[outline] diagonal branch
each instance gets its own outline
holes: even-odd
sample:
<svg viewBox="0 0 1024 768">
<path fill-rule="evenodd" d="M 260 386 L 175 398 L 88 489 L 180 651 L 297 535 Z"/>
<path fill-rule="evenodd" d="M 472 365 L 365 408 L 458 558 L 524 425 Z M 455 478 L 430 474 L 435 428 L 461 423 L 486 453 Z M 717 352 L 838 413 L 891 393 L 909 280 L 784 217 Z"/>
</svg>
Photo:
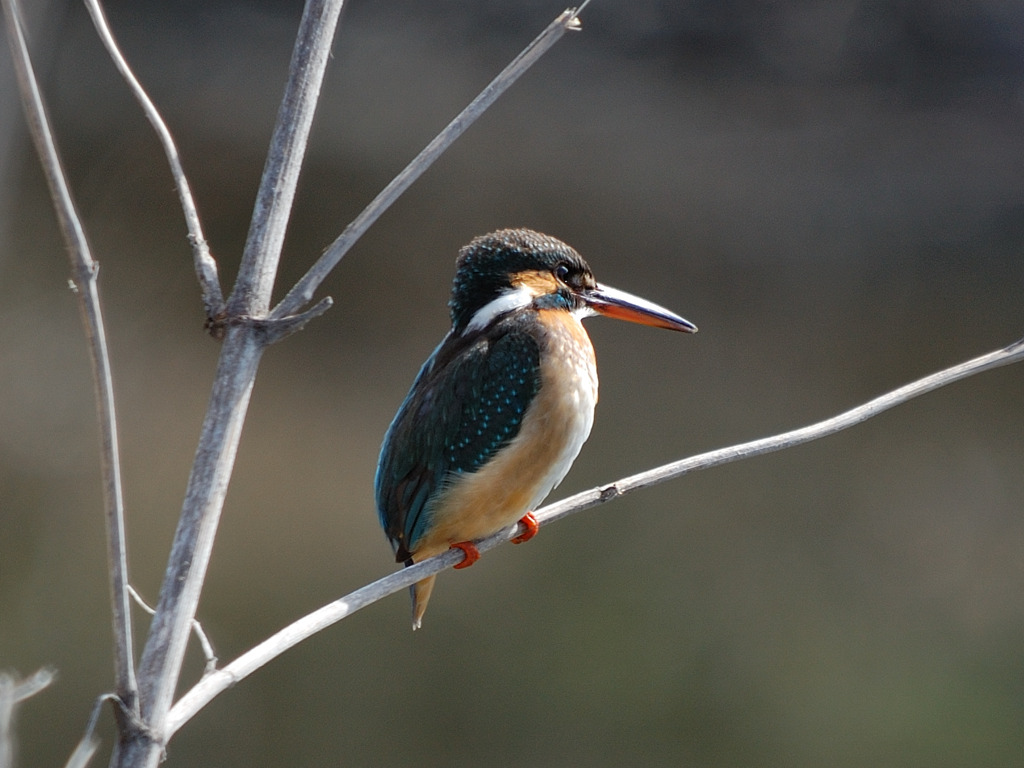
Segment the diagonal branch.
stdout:
<svg viewBox="0 0 1024 768">
<path fill-rule="evenodd" d="M 546 507 L 543 515 L 537 515 L 538 522 L 549 523 L 609 501 L 622 495 L 697 471 L 794 447 L 838 432 L 861 423 L 905 402 L 970 376 L 1024 360 L 1024 337 L 1005 347 L 945 369 L 905 385 L 828 419 L 784 433 L 700 454 L 632 475 L 600 488 L 580 493 Z"/>
<path fill-rule="evenodd" d="M 203 234 L 193 196 L 182 166 L 178 152 L 171 134 L 155 106 L 137 79 L 123 56 L 111 31 L 99 0 L 85 0 L 85 4 L 100 38 L 110 55 L 114 63 L 142 108 L 145 115 L 153 127 L 166 154 L 177 189 L 188 232 L 188 237 L 193 253 L 194 268 L 202 291 L 202 297 L 208 324 L 211 328 L 223 312 L 224 302 L 218 275 L 218 269 Z"/>
<path fill-rule="evenodd" d="M 99 695 L 95 701 L 84 733 L 65 764 L 65 768 L 86 768 L 99 746 L 100 740 L 95 734 L 101 713 L 106 702 L 111 701 L 115 708 L 119 706 L 119 700 L 116 695 L 109 693 Z M 134 718 L 134 714 L 129 717 Z"/>
<path fill-rule="evenodd" d="M 70 192 L 33 69 L 23 31 L 17 0 L 2 0 L 8 37 L 27 121 L 48 185 L 70 260 L 75 291 L 78 297 L 89 348 L 100 427 L 103 488 L 111 585 L 116 685 L 117 694 L 127 711 L 136 712 L 138 707 L 128 586 L 124 509 L 113 384 L 97 281 L 99 265 L 92 258 L 87 240 Z"/>
<path fill-rule="evenodd" d="M 538 510 L 533 514 L 541 526 L 604 503 L 633 491 L 700 470 L 789 448 L 830 435 L 865 421 L 909 400 L 978 373 L 1024 360 L 1024 338 L 1006 347 L 927 376 L 826 420 L 781 434 L 701 454 L 627 477 L 602 487 L 582 492 Z M 166 733 L 167 739 L 215 697 L 300 642 L 363 608 L 420 580 L 459 563 L 465 556 L 457 550 L 448 551 L 391 574 L 318 609 L 290 624 L 222 668 L 208 675 L 182 696 L 169 713 Z M 519 532 L 516 524 L 475 543 L 480 552 L 488 551 L 514 537 Z"/>
<path fill-rule="evenodd" d="M 565 10 L 543 31 L 457 116 L 373 200 L 346 228 L 275 308 L 271 317 L 283 318 L 295 313 L 312 300 L 314 292 L 350 249 L 395 200 L 409 188 L 451 144 L 527 70 L 569 30 L 577 30 L 581 28 L 578 16 L 589 0 L 578 8 Z"/>
</svg>

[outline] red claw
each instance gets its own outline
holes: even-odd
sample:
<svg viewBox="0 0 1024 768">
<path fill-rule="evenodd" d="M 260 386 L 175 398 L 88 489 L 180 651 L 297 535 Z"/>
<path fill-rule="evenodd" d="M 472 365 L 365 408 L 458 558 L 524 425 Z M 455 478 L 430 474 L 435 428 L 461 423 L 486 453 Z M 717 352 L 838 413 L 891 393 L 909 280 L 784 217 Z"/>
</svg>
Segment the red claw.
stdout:
<svg viewBox="0 0 1024 768">
<path fill-rule="evenodd" d="M 518 544 L 526 542 L 535 536 L 539 530 L 539 524 L 532 512 L 528 512 L 519 522 L 523 527 L 523 532 L 510 540 L 514 544 Z"/>
<path fill-rule="evenodd" d="M 461 569 L 466 568 L 472 565 L 480 558 L 480 554 L 475 545 L 471 542 L 459 542 L 451 544 L 451 548 L 461 550 L 465 556 L 464 560 L 452 567 L 455 569 Z"/>
</svg>

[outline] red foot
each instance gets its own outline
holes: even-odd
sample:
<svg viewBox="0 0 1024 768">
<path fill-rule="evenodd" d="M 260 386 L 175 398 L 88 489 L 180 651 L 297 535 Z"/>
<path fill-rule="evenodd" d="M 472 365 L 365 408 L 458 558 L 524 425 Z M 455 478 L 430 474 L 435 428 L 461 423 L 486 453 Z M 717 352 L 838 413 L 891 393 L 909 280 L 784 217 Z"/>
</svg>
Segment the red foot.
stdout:
<svg viewBox="0 0 1024 768">
<path fill-rule="evenodd" d="M 480 558 L 480 554 L 475 545 L 471 542 L 458 542 L 451 545 L 451 548 L 460 550 L 466 555 L 463 561 L 453 566 L 454 569 L 461 569 L 466 568 L 472 565 Z"/>
<path fill-rule="evenodd" d="M 527 513 L 519 522 L 524 528 L 523 532 L 510 540 L 514 544 L 518 544 L 526 542 L 535 536 L 539 530 L 539 525 L 532 513 Z"/>
</svg>

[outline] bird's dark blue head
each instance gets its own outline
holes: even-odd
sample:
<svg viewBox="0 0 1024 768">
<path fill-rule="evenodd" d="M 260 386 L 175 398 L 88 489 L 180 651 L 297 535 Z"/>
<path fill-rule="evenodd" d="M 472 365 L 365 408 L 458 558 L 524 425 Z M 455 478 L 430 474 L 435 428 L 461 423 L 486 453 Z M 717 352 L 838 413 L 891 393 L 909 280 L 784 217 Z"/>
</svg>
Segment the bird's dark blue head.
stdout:
<svg viewBox="0 0 1024 768">
<path fill-rule="evenodd" d="M 686 332 L 696 332 L 696 326 L 666 309 L 640 298 L 597 283 L 586 261 L 572 248 L 558 239 L 527 229 L 506 229 L 476 238 L 460 250 L 449 304 L 454 332 L 458 334 L 486 328 L 495 320 L 510 313 L 530 309 L 559 309 L 572 312 L 581 317 L 596 313 L 629 321 Z"/>
<path fill-rule="evenodd" d="M 460 331 L 470 324 L 480 311 L 505 296 L 509 296 L 526 284 L 538 304 L 572 309 L 583 304 L 577 295 L 579 291 L 597 287 L 588 264 L 574 249 L 558 239 L 527 229 L 505 229 L 478 237 L 460 250 L 449 305 L 454 330 Z"/>
</svg>

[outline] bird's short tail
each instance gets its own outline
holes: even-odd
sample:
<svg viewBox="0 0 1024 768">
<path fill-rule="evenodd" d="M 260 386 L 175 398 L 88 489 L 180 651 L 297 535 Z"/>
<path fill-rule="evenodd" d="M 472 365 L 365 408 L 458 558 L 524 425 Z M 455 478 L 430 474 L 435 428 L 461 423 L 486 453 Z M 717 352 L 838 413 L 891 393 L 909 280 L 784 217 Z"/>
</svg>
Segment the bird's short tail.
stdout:
<svg viewBox="0 0 1024 768">
<path fill-rule="evenodd" d="M 430 576 L 409 587 L 412 601 L 412 626 L 413 630 L 419 629 L 422 624 L 422 619 L 425 611 L 437 576 Z"/>
</svg>

